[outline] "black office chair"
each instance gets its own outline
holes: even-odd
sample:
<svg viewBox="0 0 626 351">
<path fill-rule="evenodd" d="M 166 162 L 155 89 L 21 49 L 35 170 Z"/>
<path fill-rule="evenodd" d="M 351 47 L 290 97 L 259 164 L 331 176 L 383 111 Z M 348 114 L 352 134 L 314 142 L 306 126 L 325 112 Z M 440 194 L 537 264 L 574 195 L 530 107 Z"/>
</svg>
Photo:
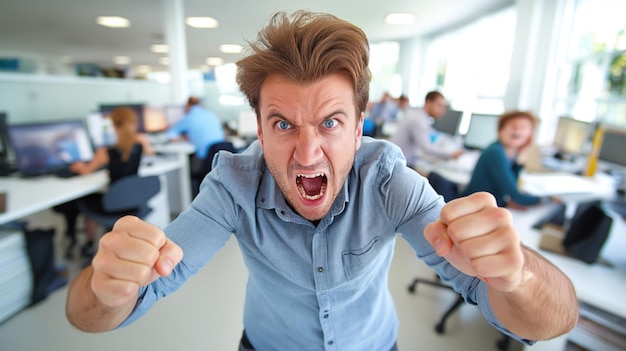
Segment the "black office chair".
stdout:
<svg viewBox="0 0 626 351">
<path fill-rule="evenodd" d="M 194 198 L 198 193 L 200 184 L 204 178 L 212 169 L 212 165 L 214 156 L 220 151 L 224 150 L 232 153 L 236 153 L 237 149 L 235 148 L 233 143 L 228 141 L 221 142 L 212 143 L 208 148 L 207 154 L 204 160 L 203 166 L 201 172 L 198 174 L 192 175 L 192 193 Z"/>
<path fill-rule="evenodd" d="M 152 209 L 147 203 L 151 198 L 158 194 L 161 188 L 160 180 L 157 175 L 141 177 L 137 175 L 130 175 L 122 178 L 111 184 L 107 191 L 101 197 L 101 201 L 89 200 L 89 197 L 79 200 L 78 204 L 80 211 L 84 216 L 93 220 L 108 230 L 112 229 L 115 222 L 124 215 L 133 215 L 145 219 Z"/>
<path fill-rule="evenodd" d="M 458 185 L 436 172 L 430 172 L 427 178 L 434 190 L 439 194 L 443 196 L 446 202 L 450 201 L 459 196 L 459 189 Z M 435 327 L 435 331 L 439 334 L 443 334 L 445 331 L 445 325 L 447 320 L 465 301 L 462 295 L 457 293 L 457 298 L 449 308 L 444 313 L 436 324 Z M 424 284 L 453 291 L 455 290 L 449 285 L 442 282 L 437 274 L 434 279 L 419 278 L 415 278 L 408 287 L 408 291 L 412 294 L 416 292 L 418 284 Z M 496 345 L 499 350 L 507 350 L 510 338 L 503 334 L 502 338 L 496 342 Z"/>
</svg>

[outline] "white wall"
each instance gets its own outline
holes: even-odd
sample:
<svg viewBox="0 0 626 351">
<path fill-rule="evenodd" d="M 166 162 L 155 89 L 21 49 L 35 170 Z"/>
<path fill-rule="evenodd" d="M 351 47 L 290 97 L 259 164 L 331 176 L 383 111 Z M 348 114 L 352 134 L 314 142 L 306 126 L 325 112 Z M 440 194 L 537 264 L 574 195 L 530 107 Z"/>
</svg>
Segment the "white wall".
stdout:
<svg viewBox="0 0 626 351">
<path fill-rule="evenodd" d="M 0 73 L 0 111 L 7 111 L 9 123 L 14 123 L 83 118 L 88 112 L 96 110 L 101 103 L 123 103 L 142 102 L 150 104 L 168 104 L 171 95 L 169 85 L 145 81 L 137 81 L 124 79 L 81 77 L 10 73 Z"/>
</svg>

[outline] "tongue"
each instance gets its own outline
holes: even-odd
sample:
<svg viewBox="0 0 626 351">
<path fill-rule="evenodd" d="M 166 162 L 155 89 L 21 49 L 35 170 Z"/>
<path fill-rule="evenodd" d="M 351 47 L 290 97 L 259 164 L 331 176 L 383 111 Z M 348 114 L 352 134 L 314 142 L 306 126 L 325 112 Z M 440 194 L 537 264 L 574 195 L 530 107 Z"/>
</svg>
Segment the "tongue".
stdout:
<svg viewBox="0 0 626 351">
<path fill-rule="evenodd" d="M 318 194 L 321 192 L 321 188 L 323 180 L 323 177 L 307 178 L 302 177 L 304 178 L 301 178 L 301 184 L 307 195 L 313 196 Z"/>
</svg>

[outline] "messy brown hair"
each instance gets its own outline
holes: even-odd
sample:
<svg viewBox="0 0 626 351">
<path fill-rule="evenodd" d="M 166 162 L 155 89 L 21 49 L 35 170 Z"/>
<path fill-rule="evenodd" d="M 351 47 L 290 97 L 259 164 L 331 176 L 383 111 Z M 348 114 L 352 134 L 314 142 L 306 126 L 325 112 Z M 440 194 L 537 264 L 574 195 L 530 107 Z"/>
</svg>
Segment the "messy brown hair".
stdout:
<svg viewBox="0 0 626 351">
<path fill-rule="evenodd" d="M 532 113 L 528 111 L 512 110 L 505 113 L 499 116 L 498 121 L 498 131 L 502 130 L 507 123 L 511 120 L 517 118 L 525 118 L 532 122 L 533 129 L 537 126 L 538 120 L 536 116 Z"/>
<path fill-rule="evenodd" d="M 339 73 L 349 79 L 354 89 L 354 101 L 357 117 L 365 110 L 369 95 L 369 87 L 371 76 L 368 66 L 369 56 L 369 44 L 365 33 L 355 25 L 329 14 L 310 12 L 301 10 L 289 15 L 281 11 L 273 15 L 266 26 L 258 33 L 256 41 L 250 43 L 251 54 L 237 62 L 238 70 L 236 79 L 240 89 L 259 118 L 259 105 L 261 85 L 269 75 L 280 75 L 294 82 L 305 84 L 314 82 L 331 74 Z"/>
</svg>

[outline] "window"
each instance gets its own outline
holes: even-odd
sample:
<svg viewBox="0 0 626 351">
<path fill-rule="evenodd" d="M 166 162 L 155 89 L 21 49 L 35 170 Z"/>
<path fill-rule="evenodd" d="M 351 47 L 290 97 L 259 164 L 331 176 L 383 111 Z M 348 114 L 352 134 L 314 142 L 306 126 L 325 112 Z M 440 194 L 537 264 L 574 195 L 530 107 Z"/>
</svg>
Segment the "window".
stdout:
<svg viewBox="0 0 626 351">
<path fill-rule="evenodd" d="M 571 28 L 564 30 L 567 42 L 566 53 L 563 62 L 559 63 L 559 75 L 554 110 L 557 115 L 567 115 L 581 120 L 601 122 L 621 127 L 626 127 L 626 18 L 623 14 L 623 0 L 576 0 Z"/>
<path fill-rule="evenodd" d="M 503 102 L 508 82 L 510 65 L 516 21 L 515 11 L 513 7 L 508 8 L 486 15 L 467 25 L 453 31 L 448 31 L 441 35 L 433 37 L 427 51 L 424 76 L 424 91 L 435 89 L 442 91 L 451 104 L 453 109 L 469 112 L 476 112 L 494 114 L 501 114 L 505 108 Z"/>
</svg>

